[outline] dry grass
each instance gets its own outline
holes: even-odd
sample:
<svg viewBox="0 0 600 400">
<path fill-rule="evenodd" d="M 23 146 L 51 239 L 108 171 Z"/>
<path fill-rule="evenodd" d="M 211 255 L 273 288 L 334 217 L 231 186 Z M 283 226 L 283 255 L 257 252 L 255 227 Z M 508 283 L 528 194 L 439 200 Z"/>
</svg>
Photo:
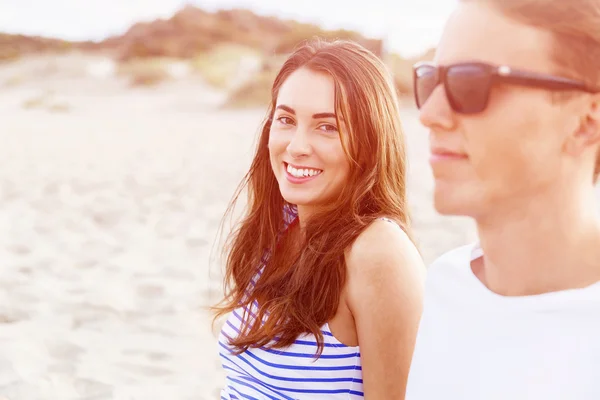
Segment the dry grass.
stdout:
<svg viewBox="0 0 600 400">
<path fill-rule="evenodd" d="M 377 39 L 369 39 L 356 32 L 348 30 L 342 29 L 330 31 L 315 25 L 295 22 L 291 22 L 292 29 L 280 37 L 274 49 L 275 54 L 284 54 L 293 52 L 298 46 L 305 41 L 317 38 L 328 40 L 349 40 L 357 42 L 378 56 L 381 56 L 383 50 L 382 46 L 383 42 Z"/>
<path fill-rule="evenodd" d="M 287 56 L 286 54 L 274 57 L 272 57 L 264 61 L 262 70 L 244 84 L 231 92 L 228 100 L 226 103 L 226 107 L 240 108 L 244 107 L 263 106 L 269 103 L 271 94 L 270 90 L 276 75 Z M 413 93 L 412 80 L 412 66 L 416 60 L 410 60 L 404 59 L 396 54 L 390 54 L 383 59 L 393 76 L 397 92 L 403 101 L 407 99 L 411 101 Z"/>
<path fill-rule="evenodd" d="M 229 89 L 234 85 L 242 69 L 245 60 L 260 57 L 259 52 L 249 47 L 231 44 L 216 45 L 213 49 L 194 58 L 192 62 L 192 69 L 200 75 L 209 84 L 220 89 Z"/>
<path fill-rule="evenodd" d="M 22 75 L 13 75 L 4 81 L 4 87 L 15 87 L 23 84 L 26 80 L 24 76 Z"/>
<path fill-rule="evenodd" d="M 247 82 L 236 89 L 232 90 L 224 107 L 231 108 L 238 108 L 264 106 L 267 105 L 271 98 L 271 88 L 274 80 L 278 72 L 288 55 L 285 54 L 271 57 L 263 61 L 262 69 L 254 76 L 247 80 Z M 403 100 L 411 101 L 413 92 L 412 83 L 412 66 L 415 60 L 410 60 L 404 59 L 396 54 L 390 54 L 383 59 L 393 76 L 398 95 Z M 212 67 L 218 70 L 218 64 Z"/>
<path fill-rule="evenodd" d="M 28 110 L 37 109 L 45 107 L 53 95 L 53 92 L 49 91 L 46 91 L 38 95 L 30 98 L 26 100 L 21 104 L 23 108 Z"/>
<path fill-rule="evenodd" d="M 251 77 L 242 85 L 232 91 L 229 96 L 223 107 L 228 108 L 261 107 L 268 105 L 271 100 L 271 89 L 276 76 L 287 56 L 283 55 L 272 57 L 263 61 L 262 68 L 255 75 Z"/>
<path fill-rule="evenodd" d="M 230 94 L 224 105 L 225 108 L 240 108 L 266 106 L 271 101 L 271 89 L 275 76 L 271 71 L 261 71 L 245 84 L 234 90 Z"/>
<path fill-rule="evenodd" d="M 21 53 L 17 50 L 13 49 L 2 49 L 2 51 L 0 51 L 0 63 L 5 63 L 18 61 L 21 57 Z"/>
<path fill-rule="evenodd" d="M 71 106 L 66 102 L 55 102 L 53 103 L 48 105 L 47 109 L 51 112 L 54 113 L 66 113 L 70 111 L 71 111 Z"/>
<path fill-rule="evenodd" d="M 65 113 L 71 111 L 71 107 L 69 103 L 63 100 L 56 99 L 54 91 L 49 90 L 43 92 L 36 96 L 30 98 L 26 100 L 22 103 L 22 108 L 27 110 L 42 109 L 46 110 L 52 113 Z"/>
<path fill-rule="evenodd" d="M 127 78 L 131 86 L 154 86 L 169 79 L 168 66 L 172 60 L 161 58 L 153 58 L 149 59 L 139 59 L 120 63 L 117 68 L 117 75 Z"/>
<path fill-rule="evenodd" d="M 47 38 L 36 36 L 30 36 L 19 34 L 14 34 L 0 33 L 0 63 L 7 62 L 12 62 L 18 60 L 23 56 L 42 52 L 63 53 L 71 50 L 75 47 L 74 43 L 62 40 Z"/>
<path fill-rule="evenodd" d="M 435 53 L 435 49 L 430 49 L 417 57 L 406 59 L 397 54 L 393 53 L 387 55 L 384 60 L 393 75 L 397 91 L 400 96 L 413 97 L 413 71 L 412 69 L 414 64 L 419 61 L 429 61 L 433 60 Z"/>
<path fill-rule="evenodd" d="M 22 104 L 22 108 L 29 110 L 43 107 L 44 103 L 44 98 L 40 97 L 36 97 L 25 100 Z"/>
<path fill-rule="evenodd" d="M 412 67 L 413 63 L 409 60 L 404 59 L 396 54 L 390 54 L 384 60 L 389 69 L 394 77 L 394 81 L 398 95 L 403 96 L 407 96 L 412 95 L 413 90 L 412 81 Z"/>
<path fill-rule="evenodd" d="M 24 101 L 21 105 L 25 110 L 46 110 L 52 113 L 65 113 L 71 111 L 71 105 L 67 102 L 65 100 L 57 99 L 55 95 L 55 92 L 51 90 L 48 90 L 43 92 Z"/>
<path fill-rule="evenodd" d="M 132 86 L 155 86 L 166 80 L 168 78 L 168 74 L 164 71 L 141 71 L 131 77 L 130 84 Z"/>
</svg>

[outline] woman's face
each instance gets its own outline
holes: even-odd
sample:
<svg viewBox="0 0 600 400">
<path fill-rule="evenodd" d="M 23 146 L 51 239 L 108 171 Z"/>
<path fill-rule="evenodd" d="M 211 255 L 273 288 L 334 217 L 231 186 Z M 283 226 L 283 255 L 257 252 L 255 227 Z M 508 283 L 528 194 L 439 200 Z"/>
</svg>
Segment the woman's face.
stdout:
<svg viewBox="0 0 600 400">
<path fill-rule="evenodd" d="M 282 85 L 279 91 L 270 131 L 268 144 L 272 169 L 278 182 L 281 194 L 287 202 L 303 207 L 317 207 L 325 205 L 335 200 L 348 180 L 350 169 L 350 162 L 343 148 L 340 132 L 344 127 L 337 126 L 335 106 L 335 88 L 333 78 L 327 74 L 316 72 L 306 68 L 300 68 L 291 74 Z"/>
</svg>

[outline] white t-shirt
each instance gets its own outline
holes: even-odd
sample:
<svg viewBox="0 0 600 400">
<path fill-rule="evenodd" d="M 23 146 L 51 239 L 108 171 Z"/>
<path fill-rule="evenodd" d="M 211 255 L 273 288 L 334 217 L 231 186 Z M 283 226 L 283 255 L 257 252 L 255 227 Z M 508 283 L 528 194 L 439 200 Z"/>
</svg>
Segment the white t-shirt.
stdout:
<svg viewBox="0 0 600 400">
<path fill-rule="evenodd" d="M 510 297 L 498 295 L 488 289 L 473 273 L 470 262 L 483 254 L 477 245 L 469 245 L 454 250 L 442 256 L 430 266 L 426 283 L 424 307 L 408 382 L 406 400 L 600 400 L 600 282 L 585 288 L 530 296 Z"/>
</svg>

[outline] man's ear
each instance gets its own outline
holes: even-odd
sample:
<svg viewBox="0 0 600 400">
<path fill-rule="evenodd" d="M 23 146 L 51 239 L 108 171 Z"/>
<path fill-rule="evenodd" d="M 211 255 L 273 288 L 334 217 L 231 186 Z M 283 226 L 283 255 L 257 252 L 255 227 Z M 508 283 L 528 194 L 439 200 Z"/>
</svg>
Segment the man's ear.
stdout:
<svg viewBox="0 0 600 400">
<path fill-rule="evenodd" d="M 579 154 L 591 147 L 597 147 L 600 143 L 600 94 L 593 94 L 587 98 L 579 119 L 579 123 L 574 134 L 570 139 L 568 146 L 571 151 L 577 154 Z"/>
</svg>

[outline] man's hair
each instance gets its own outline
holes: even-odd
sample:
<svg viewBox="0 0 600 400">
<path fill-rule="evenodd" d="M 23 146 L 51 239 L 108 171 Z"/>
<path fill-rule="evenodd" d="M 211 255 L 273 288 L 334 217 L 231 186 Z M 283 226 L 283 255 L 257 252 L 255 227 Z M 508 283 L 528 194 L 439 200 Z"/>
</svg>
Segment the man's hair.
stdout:
<svg viewBox="0 0 600 400">
<path fill-rule="evenodd" d="M 476 2 L 492 6 L 511 19 L 551 32 L 554 42 L 552 53 L 552 57 L 557 67 L 557 73 L 580 80 L 595 88 L 600 86 L 600 0 L 460 0 L 464 2 Z M 595 182 L 600 174 L 600 157 L 597 157 L 594 178 Z"/>
</svg>

